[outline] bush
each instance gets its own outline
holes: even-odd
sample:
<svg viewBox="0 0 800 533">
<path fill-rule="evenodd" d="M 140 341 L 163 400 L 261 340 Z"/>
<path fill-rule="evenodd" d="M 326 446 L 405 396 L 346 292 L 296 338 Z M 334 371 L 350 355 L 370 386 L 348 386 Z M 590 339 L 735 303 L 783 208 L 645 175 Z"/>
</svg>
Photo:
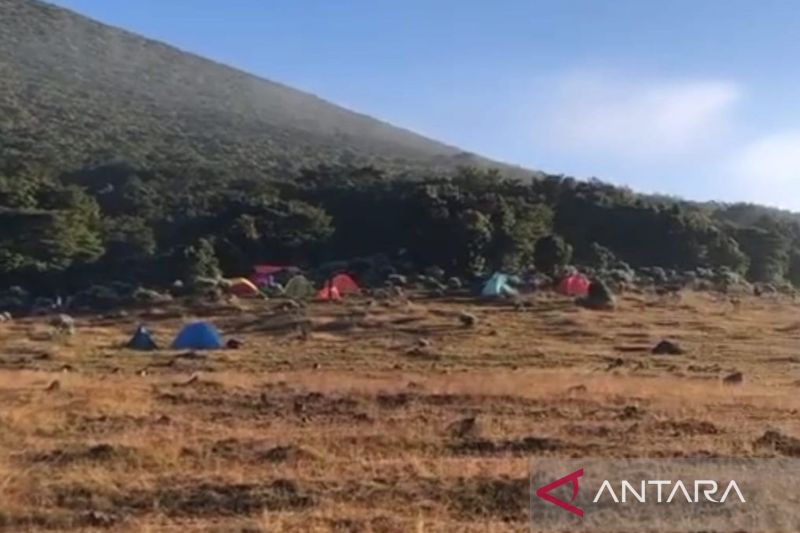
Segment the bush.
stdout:
<svg viewBox="0 0 800 533">
<path fill-rule="evenodd" d="M 428 277 L 432 278 L 437 281 L 441 281 L 445 275 L 445 271 L 441 267 L 437 266 L 430 266 L 425 269 L 424 272 Z"/>
<path fill-rule="evenodd" d="M 448 277 L 446 284 L 449 290 L 457 290 L 462 288 L 463 284 L 461 280 L 457 277 L 450 277 L 449 279 Z"/>
<path fill-rule="evenodd" d="M 21 300 L 26 301 L 30 299 L 30 293 L 22 287 L 18 286 L 13 286 L 8 288 L 6 292 L 7 296 L 17 298 Z"/>
<path fill-rule="evenodd" d="M 185 269 L 187 277 L 192 278 L 202 277 L 211 278 L 216 278 L 221 275 L 220 266 L 212 243 L 210 239 L 201 238 L 193 245 L 189 247 L 184 251 Z"/>
<path fill-rule="evenodd" d="M 73 303 L 73 307 L 95 310 L 106 310 L 125 305 L 129 303 L 129 299 L 125 296 L 121 295 L 111 286 L 93 285 L 87 289 L 78 293 L 74 296 Z"/>
<path fill-rule="evenodd" d="M 221 284 L 219 279 L 203 277 L 196 277 L 191 279 L 190 283 L 190 287 L 192 291 L 202 292 L 217 287 Z"/>
<path fill-rule="evenodd" d="M 155 304 L 166 303 L 172 301 L 172 297 L 168 294 L 163 294 L 156 291 L 140 287 L 134 291 L 132 296 L 134 301 L 141 304 L 146 304 L 150 305 Z"/>
<path fill-rule="evenodd" d="M 16 313 L 27 311 L 28 308 L 27 301 L 17 297 L 9 295 L 0 296 L 0 312 L 6 311 Z"/>
<path fill-rule="evenodd" d="M 537 241 L 534 250 L 534 262 L 536 269 L 549 275 L 554 275 L 561 269 L 570 263 L 572 255 L 572 247 L 557 235 L 551 235 L 541 238 Z"/>
<path fill-rule="evenodd" d="M 390 274 L 387 279 L 388 284 L 395 286 L 405 287 L 408 283 L 407 277 L 400 274 Z"/>
</svg>

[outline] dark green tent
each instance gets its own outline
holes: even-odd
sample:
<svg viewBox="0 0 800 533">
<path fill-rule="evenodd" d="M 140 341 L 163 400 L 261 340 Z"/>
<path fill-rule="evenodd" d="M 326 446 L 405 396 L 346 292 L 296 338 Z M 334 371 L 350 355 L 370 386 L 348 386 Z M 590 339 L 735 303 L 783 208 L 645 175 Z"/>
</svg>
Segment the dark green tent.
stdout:
<svg viewBox="0 0 800 533">
<path fill-rule="evenodd" d="M 127 347 L 134 350 L 145 351 L 150 351 L 158 349 L 158 347 L 151 334 L 145 327 L 140 325 L 128 343 Z"/>
</svg>

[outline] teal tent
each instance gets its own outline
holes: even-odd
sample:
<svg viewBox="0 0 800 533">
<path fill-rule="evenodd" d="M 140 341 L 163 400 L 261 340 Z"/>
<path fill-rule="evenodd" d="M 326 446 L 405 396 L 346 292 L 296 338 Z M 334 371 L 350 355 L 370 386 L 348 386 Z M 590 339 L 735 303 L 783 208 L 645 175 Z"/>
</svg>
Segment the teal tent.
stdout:
<svg viewBox="0 0 800 533">
<path fill-rule="evenodd" d="M 184 349 L 207 350 L 219 349 L 223 348 L 224 344 L 221 336 L 215 327 L 205 322 L 195 322 L 186 325 L 180 332 L 172 343 L 172 349 Z"/>
<path fill-rule="evenodd" d="M 509 284 L 509 276 L 501 273 L 494 273 L 487 281 L 484 285 L 480 295 L 490 297 L 495 297 L 509 295 L 513 296 L 518 294 L 518 291 Z"/>
<path fill-rule="evenodd" d="M 150 351 L 158 349 L 158 347 L 151 334 L 144 326 L 140 325 L 128 343 L 127 347 L 134 350 L 145 351 Z"/>
</svg>

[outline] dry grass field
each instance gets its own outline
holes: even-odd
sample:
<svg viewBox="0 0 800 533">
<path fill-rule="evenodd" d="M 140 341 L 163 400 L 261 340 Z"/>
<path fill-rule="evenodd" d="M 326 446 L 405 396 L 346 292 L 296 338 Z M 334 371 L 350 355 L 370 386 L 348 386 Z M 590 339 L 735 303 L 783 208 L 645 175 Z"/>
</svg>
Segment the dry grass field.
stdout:
<svg viewBox="0 0 800 533">
<path fill-rule="evenodd" d="M 740 302 L 709 294 L 687 293 L 676 299 L 636 294 L 622 297 L 615 312 L 586 311 L 557 296 L 542 297 L 525 308 L 465 299 L 426 299 L 310 305 L 306 312 L 314 327 L 308 339 L 288 327 L 276 301 L 243 302 L 238 306 L 183 308 L 177 305 L 108 316 L 78 316 L 75 336 L 54 338 L 45 318 L 27 318 L 0 325 L 0 529 L 11 531 L 43 530 L 184 531 L 498 532 L 527 530 L 528 462 L 554 456 L 595 457 L 800 456 L 800 395 L 800 307 L 787 297 L 742 298 Z M 122 348 L 137 324 L 146 323 L 165 346 L 185 321 L 199 317 L 214 322 L 226 337 L 243 341 L 241 349 L 212 352 L 136 352 Z M 683 355 L 652 355 L 649 349 L 666 337 L 686 349 Z M 475 327 L 464 327 L 457 316 L 465 310 L 479 317 Z M 724 384 L 723 377 L 741 371 L 743 383 Z"/>
</svg>

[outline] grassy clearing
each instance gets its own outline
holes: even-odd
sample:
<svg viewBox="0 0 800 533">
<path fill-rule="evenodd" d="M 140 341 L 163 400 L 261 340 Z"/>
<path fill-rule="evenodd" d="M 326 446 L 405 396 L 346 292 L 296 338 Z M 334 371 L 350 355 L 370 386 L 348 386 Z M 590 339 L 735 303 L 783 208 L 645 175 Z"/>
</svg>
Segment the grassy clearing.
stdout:
<svg viewBox="0 0 800 533">
<path fill-rule="evenodd" d="M 143 354 L 120 348 L 140 319 L 135 313 L 125 318 L 79 317 L 76 337 L 48 339 L 43 319 L 23 319 L 0 327 L 0 526 L 7 530 L 108 528 L 123 531 L 516 531 L 525 527 L 529 459 L 553 456 L 604 456 L 688 457 L 709 454 L 737 457 L 794 453 L 792 447 L 765 449 L 754 444 L 769 428 L 786 435 L 798 435 L 800 358 L 796 353 L 796 304 L 786 299 L 751 299 L 737 305 L 703 294 L 688 294 L 677 300 L 634 295 L 624 298 L 618 311 L 598 313 L 573 308 L 565 299 L 545 298 L 529 309 L 465 301 L 420 300 L 407 304 L 312 305 L 307 315 L 317 327 L 306 341 L 290 330 L 271 327 L 276 317 L 271 303 L 247 303 L 213 318 L 223 331 L 245 342 L 243 349 L 191 356 L 166 350 Z M 172 309 L 147 322 L 164 345 L 191 311 Z M 675 340 L 687 351 L 684 355 L 653 356 L 648 349 L 663 337 Z M 457 317 L 465 309 L 479 317 L 476 328 L 464 328 Z M 742 385 L 724 386 L 721 378 L 737 370 L 746 376 Z M 323 326 L 348 320 L 344 327 Z"/>
</svg>

